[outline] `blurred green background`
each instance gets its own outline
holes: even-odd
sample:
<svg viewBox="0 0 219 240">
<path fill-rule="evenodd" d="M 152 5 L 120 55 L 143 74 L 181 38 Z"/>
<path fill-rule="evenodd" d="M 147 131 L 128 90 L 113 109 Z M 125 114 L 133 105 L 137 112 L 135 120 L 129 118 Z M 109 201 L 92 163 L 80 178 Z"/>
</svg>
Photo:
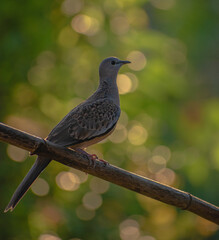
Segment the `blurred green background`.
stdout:
<svg viewBox="0 0 219 240">
<path fill-rule="evenodd" d="M 87 150 L 122 168 L 189 192 L 219 206 L 219 37 L 218 25 L 219 5 L 217 0 L 187 0 L 183 1 L 175 0 L 102 0 L 12 1 L 2 0 L 0 7 L 0 120 L 5 123 L 44 138 L 70 109 L 89 96 L 98 86 L 98 65 L 105 57 L 112 56 L 131 60 L 132 64 L 121 69 L 118 82 L 121 99 L 122 115 L 116 130 L 104 143 L 91 147 Z M 0 187 L 0 238 L 18 240 L 28 239 L 49 240 L 71 239 L 112 240 L 140 240 L 219 239 L 218 226 L 191 213 L 180 210 L 64 166 L 56 162 L 52 162 L 13 212 L 4 215 L 3 211 L 16 187 L 25 175 L 36 158 L 21 149 L 1 143 Z"/>
</svg>

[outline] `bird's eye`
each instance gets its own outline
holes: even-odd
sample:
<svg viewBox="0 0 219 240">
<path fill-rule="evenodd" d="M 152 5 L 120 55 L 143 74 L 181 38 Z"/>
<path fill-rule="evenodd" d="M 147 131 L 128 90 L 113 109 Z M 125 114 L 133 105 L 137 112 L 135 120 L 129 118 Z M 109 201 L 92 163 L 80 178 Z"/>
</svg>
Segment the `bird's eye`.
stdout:
<svg viewBox="0 0 219 240">
<path fill-rule="evenodd" d="M 111 61 L 111 65 L 115 65 L 117 63 L 115 61 Z"/>
</svg>

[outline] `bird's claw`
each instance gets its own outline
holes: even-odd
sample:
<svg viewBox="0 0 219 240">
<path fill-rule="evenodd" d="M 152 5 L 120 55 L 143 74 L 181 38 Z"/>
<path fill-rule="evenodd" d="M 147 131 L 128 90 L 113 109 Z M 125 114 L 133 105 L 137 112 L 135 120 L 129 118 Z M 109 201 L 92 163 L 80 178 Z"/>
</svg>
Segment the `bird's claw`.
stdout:
<svg viewBox="0 0 219 240">
<path fill-rule="evenodd" d="M 97 160 L 98 158 L 99 157 L 95 154 L 89 154 L 89 157 L 93 160 Z"/>
<path fill-rule="evenodd" d="M 108 166 L 109 164 L 110 163 L 102 159 L 97 159 L 102 162 L 103 162 L 105 166 Z"/>
<path fill-rule="evenodd" d="M 95 154 L 89 154 L 89 159 L 91 163 L 90 166 L 94 165 L 93 166 L 95 169 L 96 164 L 96 160 L 97 160 L 104 163 L 105 167 L 106 166 L 110 164 L 106 161 L 102 159 L 99 159 L 97 155 Z"/>
<path fill-rule="evenodd" d="M 88 154 L 87 156 L 89 160 L 89 168 L 95 168 L 96 166 L 96 160 L 98 159 L 97 155 L 93 154 Z"/>
<path fill-rule="evenodd" d="M 82 154 L 86 155 L 87 159 L 88 157 L 89 163 L 89 168 L 95 168 L 96 166 L 96 161 L 97 163 L 96 159 L 97 160 L 104 163 L 106 167 L 108 165 L 110 164 L 106 161 L 102 159 L 99 159 L 97 155 L 95 154 L 90 154 L 83 150 L 83 149 L 78 148 L 74 150 L 76 150 L 76 151 Z"/>
</svg>

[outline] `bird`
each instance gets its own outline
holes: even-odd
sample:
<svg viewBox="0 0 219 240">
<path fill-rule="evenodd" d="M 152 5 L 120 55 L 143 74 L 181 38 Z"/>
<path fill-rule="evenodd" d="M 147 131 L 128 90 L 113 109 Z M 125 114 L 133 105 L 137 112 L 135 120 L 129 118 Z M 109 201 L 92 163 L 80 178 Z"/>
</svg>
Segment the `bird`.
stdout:
<svg viewBox="0 0 219 240">
<path fill-rule="evenodd" d="M 115 128 L 121 113 L 119 94 L 117 83 L 117 77 L 120 67 L 131 62 L 124 60 L 120 60 L 115 57 L 108 57 L 102 61 L 99 67 L 99 85 L 96 91 L 86 100 L 74 108 L 56 125 L 46 138 L 46 140 L 64 147 L 69 147 L 76 151 L 83 151 L 91 158 L 93 156 L 82 150 L 89 146 L 97 143 L 103 140 L 113 132 Z M 14 193 L 9 203 L 3 212 L 12 211 L 28 190 L 32 184 L 53 159 L 43 156 L 38 156 L 35 162 Z"/>
</svg>

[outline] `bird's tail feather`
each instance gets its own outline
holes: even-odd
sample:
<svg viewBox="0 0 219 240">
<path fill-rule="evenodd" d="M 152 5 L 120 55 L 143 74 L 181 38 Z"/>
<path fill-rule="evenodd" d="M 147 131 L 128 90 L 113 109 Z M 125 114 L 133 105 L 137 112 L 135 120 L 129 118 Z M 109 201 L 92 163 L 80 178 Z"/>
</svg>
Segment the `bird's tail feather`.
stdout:
<svg viewBox="0 0 219 240">
<path fill-rule="evenodd" d="M 14 193 L 8 205 L 5 209 L 4 212 L 7 212 L 8 210 L 12 211 L 21 199 L 25 194 L 32 184 L 40 174 L 46 167 L 50 162 L 52 160 L 45 157 L 38 157 L 32 167 L 27 174 L 18 187 Z"/>
</svg>

